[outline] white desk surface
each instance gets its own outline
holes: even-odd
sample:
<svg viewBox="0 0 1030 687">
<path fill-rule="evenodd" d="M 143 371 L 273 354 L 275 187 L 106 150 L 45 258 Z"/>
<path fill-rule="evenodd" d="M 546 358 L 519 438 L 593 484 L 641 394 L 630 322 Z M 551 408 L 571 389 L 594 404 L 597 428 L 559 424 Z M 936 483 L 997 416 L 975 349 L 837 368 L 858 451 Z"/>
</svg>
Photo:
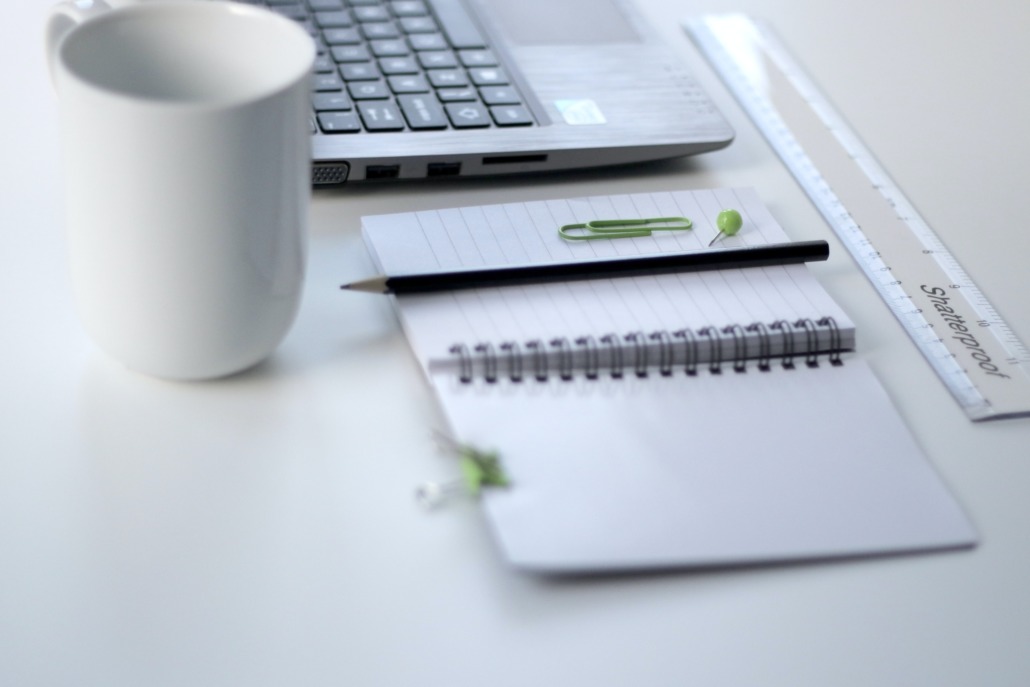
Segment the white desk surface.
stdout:
<svg viewBox="0 0 1030 687">
<path fill-rule="evenodd" d="M 722 106 L 740 134 L 731 149 L 689 161 L 533 179 L 352 188 L 314 193 L 309 285 L 299 321 L 272 361 L 249 373 L 217 383 L 181 385 L 128 373 L 96 351 L 81 330 L 71 305 L 63 231 L 54 99 L 45 74 L 40 34 L 48 0 L 9 2 L 0 53 L 3 112 L 0 134 L 0 684 L 7 686 L 316 685 L 896 685 L 1027 685 L 1030 677 L 1030 419 L 976 425 L 968 421 L 797 186 L 676 25 L 689 12 L 744 10 L 771 22 L 1023 339 L 1029 342 L 1030 94 L 1025 84 L 1030 6 L 1023 0 L 826 2 L 822 0 L 639 0 Z M 429 436 L 441 420 L 385 298 L 339 293 L 340 281 L 369 274 L 358 231 L 360 215 L 398 210 L 608 193 L 753 184 L 794 238 L 829 238 L 836 257 L 817 268 L 825 285 L 858 322 L 862 353 L 874 366 L 922 445 L 974 518 L 984 541 L 975 551 L 826 564 L 554 582 L 514 573 L 500 561 L 474 503 L 463 503 L 429 515 L 414 505 L 414 485 L 453 473 L 453 460 L 437 453 Z"/>
</svg>

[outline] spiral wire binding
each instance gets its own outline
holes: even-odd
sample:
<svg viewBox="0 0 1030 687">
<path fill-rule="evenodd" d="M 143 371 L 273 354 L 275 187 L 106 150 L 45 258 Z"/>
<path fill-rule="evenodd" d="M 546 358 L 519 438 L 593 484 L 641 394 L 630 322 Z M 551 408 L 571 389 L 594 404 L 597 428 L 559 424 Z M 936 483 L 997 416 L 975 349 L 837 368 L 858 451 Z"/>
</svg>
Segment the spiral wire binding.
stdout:
<svg viewBox="0 0 1030 687">
<path fill-rule="evenodd" d="M 631 343 L 634 351 L 633 357 L 634 363 L 633 367 L 637 377 L 642 378 L 647 377 L 648 371 L 648 350 L 646 344 L 646 338 L 642 332 L 635 332 L 626 335 L 625 340 Z"/>
<path fill-rule="evenodd" d="M 454 355 L 458 356 L 459 362 L 459 380 L 463 383 L 470 383 L 473 379 L 473 363 L 468 348 L 465 344 L 456 344 L 450 347 L 449 352 Z"/>
<path fill-rule="evenodd" d="M 840 330 L 834 318 L 829 315 L 820 319 L 817 323 L 819 326 L 827 328 L 830 332 L 830 348 L 828 357 L 832 366 L 839 366 L 843 364 L 841 357 L 842 345 L 842 339 Z"/>
<path fill-rule="evenodd" d="M 490 383 L 496 382 L 498 378 L 497 373 L 498 368 L 497 357 L 494 351 L 493 345 L 489 343 L 480 343 L 475 346 L 474 351 L 480 354 L 484 362 L 484 369 L 483 376 L 486 381 Z"/>
<path fill-rule="evenodd" d="M 671 376 L 673 372 L 673 357 L 672 340 L 668 332 L 663 330 L 650 334 L 649 339 L 658 342 L 659 358 L 659 373 L 663 376 Z"/>
<path fill-rule="evenodd" d="M 693 377 L 697 374 L 698 354 L 698 345 L 696 336 L 692 330 L 688 329 L 681 329 L 673 333 L 674 337 L 683 339 L 685 348 L 685 361 L 684 366 L 686 374 Z"/>
<path fill-rule="evenodd" d="M 506 356 L 508 361 L 508 375 L 510 380 L 517 383 L 523 381 L 523 357 L 518 342 L 505 342 L 501 345 L 501 349 L 506 352 Z"/>
<path fill-rule="evenodd" d="M 609 334 L 602 337 L 601 342 L 607 346 L 610 353 L 610 373 L 612 377 L 617 379 L 622 377 L 623 373 L 623 348 L 618 342 L 617 336 L 613 334 Z"/>
<path fill-rule="evenodd" d="M 746 331 L 752 332 L 756 332 L 758 336 L 759 348 L 758 356 L 756 360 L 756 365 L 759 370 L 768 372 L 771 367 L 771 344 L 768 329 L 764 323 L 760 322 L 756 322 L 746 326 Z M 838 330 L 838 340 L 838 344 L 840 339 Z"/>
<path fill-rule="evenodd" d="M 559 377 L 565 381 L 571 380 L 573 376 L 573 369 L 572 350 L 569 342 L 566 338 L 563 337 L 554 339 L 550 342 L 552 347 L 557 347 L 559 351 L 558 364 Z"/>
<path fill-rule="evenodd" d="M 705 327 L 698 331 L 699 335 L 708 339 L 710 343 L 709 373 L 713 374 L 721 374 L 723 359 L 723 354 L 722 339 L 717 329 L 713 327 Z"/>
<path fill-rule="evenodd" d="M 598 378 L 600 365 L 600 356 L 596 342 L 593 336 L 579 337 L 575 341 L 576 345 L 582 347 L 585 352 L 585 357 L 584 374 L 587 379 L 594 380 Z"/>
<path fill-rule="evenodd" d="M 532 361 L 533 375 L 537 381 L 547 381 L 548 377 L 548 366 L 546 350 L 542 341 L 538 340 L 528 341 L 526 345 L 530 352 L 530 356 Z"/>
<path fill-rule="evenodd" d="M 816 321 L 804 317 L 792 322 L 781 319 L 768 324 L 757 322 L 747 325 L 733 324 L 720 329 L 710 326 L 694 330 L 686 328 L 671 332 L 664 330 L 647 333 L 638 331 L 619 336 L 613 333 L 602 336 L 599 343 L 592 335 L 571 340 L 565 337 L 557 337 L 547 342 L 537 339 L 520 344 L 514 340 L 499 344 L 500 356 L 492 343 L 478 343 L 470 350 L 466 344 L 455 344 L 448 349 L 458 362 L 458 378 L 463 384 L 472 382 L 478 369 L 486 383 L 497 382 L 502 376 L 514 382 L 522 382 L 527 362 L 534 380 L 545 382 L 551 378 L 550 359 L 556 360 L 558 379 L 572 381 L 577 370 L 576 361 L 582 361 L 579 370 L 589 380 L 598 380 L 603 369 L 612 379 L 621 379 L 629 368 L 637 377 L 644 378 L 655 368 L 661 376 L 671 376 L 675 373 L 677 347 L 682 351 L 681 367 L 686 376 L 695 376 L 698 371 L 702 343 L 709 350 L 708 372 L 720 375 L 728 365 L 736 373 L 745 373 L 750 361 L 761 373 L 771 370 L 774 357 L 779 357 L 783 368 L 794 369 L 794 358 L 803 355 L 806 367 L 818 367 L 820 354 L 825 354 L 831 365 L 841 365 L 842 335 L 834 317 L 824 317 Z M 819 350 L 819 331 L 829 332 L 829 348 L 823 351 Z M 749 340 L 757 340 L 757 356 L 749 355 Z M 775 356 L 772 352 L 774 338 L 779 338 L 780 350 Z M 804 339 L 803 351 L 795 345 L 802 335 Z M 652 363 L 651 351 L 657 352 L 657 364 Z"/>
<path fill-rule="evenodd" d="M 818 365 L 818 354 L 816 350 L 818 333 L 816 329 L 816 325 L 809 319 L 805 318 L 797 321 L 794 326 L 803 330 L 805 334 L 806 342 L 806 347 L 805 364 L 809 367 L 814 367 Z"/>
<path fill-rule="evenodd" d="M 723 328 L 722 333 L 732 336 L 733 347 L 733 356 L 732 360 L 733 368 L 736 372 L 745 372 L 747 361 L 747 344 L 745 328 L 738 324 L 734 324 Z"/>
<path fill-rule="evenodd" d="M 771 329 L 782 331 L 782 344 L 783 348 L 782 359 L 782 367 L 786 369 L 791 369 L 794 367 L 793 363 L 794 349 L 794 339 L 791 326 L 786 320 L 777 320 L 771 324 Z"/>
</svg>

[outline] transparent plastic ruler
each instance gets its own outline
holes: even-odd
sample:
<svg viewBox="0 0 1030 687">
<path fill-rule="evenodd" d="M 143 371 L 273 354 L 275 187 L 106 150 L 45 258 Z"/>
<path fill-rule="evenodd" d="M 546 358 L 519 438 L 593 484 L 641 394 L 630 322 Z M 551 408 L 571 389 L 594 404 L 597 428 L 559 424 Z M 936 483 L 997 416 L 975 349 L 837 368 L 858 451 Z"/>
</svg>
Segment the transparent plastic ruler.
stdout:
<svg viewBox="0 0 1030 687">
<path fill-rule="evenodd" d="M 825 218 L 969 417 L 978 420 L 1030 415 L 1030 352 L 996 311 L 947 248 L 767 26 L 741 14 L 708 15 L 685 23 L 685 28 Z"/>
</svg>

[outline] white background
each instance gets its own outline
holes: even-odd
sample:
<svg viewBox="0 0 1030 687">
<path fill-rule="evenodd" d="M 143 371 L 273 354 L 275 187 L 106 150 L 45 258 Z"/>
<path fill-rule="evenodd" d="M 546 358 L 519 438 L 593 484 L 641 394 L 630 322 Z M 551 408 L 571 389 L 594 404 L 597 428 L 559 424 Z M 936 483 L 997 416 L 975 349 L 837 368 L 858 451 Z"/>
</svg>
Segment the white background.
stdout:
<svg viewBox="0 0 1030 687">
<path fill-rule="evenodd" d="M 308 291 L 298 323 L 272 361 L 249 373 L 217 383 L 185 385 L 156 381 L 127 372 L 93 348 L 75 318 L 66 268 L 55 101 L 45 71 L 41 38 L 47 0 L 21 0 L 8 6 L 0 47 L 0 618 L 0 685 L 591 685 L 1026 685 L 1030 671 L 1030 419 L 977 424 L 968 421 L 800 190 L 677 26 L 680 18 L 711 11 L 743 10 L 770 22 L 1017 332 L 1030 341 L 1028 278 L 1030 195 L 1030 93 L 1025 85 L 1030 7 L 1024 0 L 823 2 L 816 0 L 640 0 L 640 4 L 717 100 L 739 133 L 731 149 L 699 158 L 633 168 L 520 179 L 369 187 L 315 192 Z M 546 582 L 505 568 L 474 504 L 463 502 L 429 515 L 411 499 L 415 484 L 457 473 L 453 460 L 436 452 L 429 433 L 442 422 L 385 298 L 338 292 L 338 284 L 371 274 L 358 233 L 361 214 L 583 195 L 753 185 L 793 239 L 830 239 L 833 258 L 815 268 L 822 282 L 857 322 L 861 347 L 924 448 L 976 522 L 984 541 L 972 552 L 770 568 Z"/>
</svg>

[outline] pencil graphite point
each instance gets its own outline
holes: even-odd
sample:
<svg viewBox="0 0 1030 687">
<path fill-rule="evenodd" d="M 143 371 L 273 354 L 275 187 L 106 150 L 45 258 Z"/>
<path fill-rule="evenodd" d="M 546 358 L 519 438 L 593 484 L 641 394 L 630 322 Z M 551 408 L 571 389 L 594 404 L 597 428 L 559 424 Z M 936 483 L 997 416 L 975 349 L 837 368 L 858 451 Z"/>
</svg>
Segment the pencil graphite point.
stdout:
<svg viewBox="0 0 1030 687">
<path fill-rule="evenodd" d="M 386 277 L 375 277 L 368 279 L 362 280 L 342 285 L 340 288 L 345 290 L 374 293 L 389 293 L 386 283 Z"/>
</svg>

